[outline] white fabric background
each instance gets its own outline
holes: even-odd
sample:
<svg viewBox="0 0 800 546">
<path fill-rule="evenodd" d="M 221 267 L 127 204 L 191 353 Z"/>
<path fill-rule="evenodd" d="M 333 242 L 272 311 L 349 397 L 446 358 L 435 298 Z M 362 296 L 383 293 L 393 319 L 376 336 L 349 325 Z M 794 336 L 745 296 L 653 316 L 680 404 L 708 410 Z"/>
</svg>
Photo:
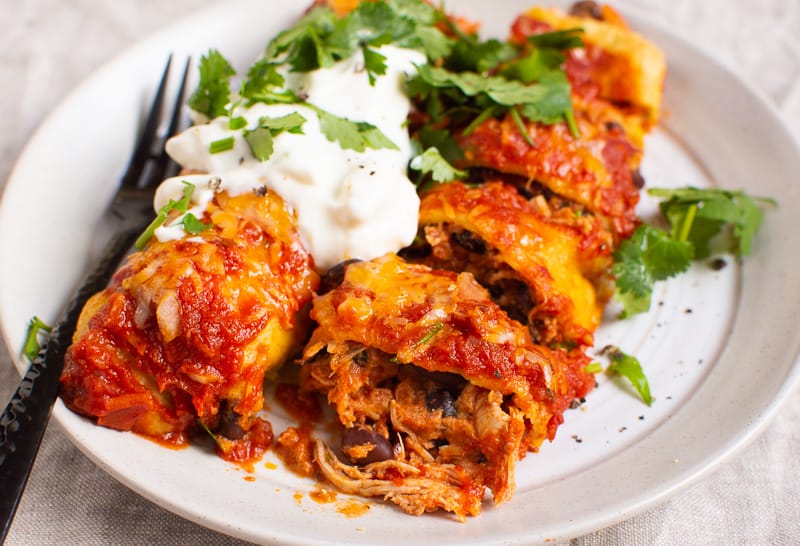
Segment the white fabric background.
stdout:
<svg viewBox="0 0 800 546">
<path fill-rule="evenodd" d="M 17 155 L 47 114 L 84 78 L 114 55 L 143 36 L 192 11 L 209 4 L 212 0 L 117 0 L 108 3 L 97 0 L 0 0 L 0 188 L 7 178 Z M 636 544 L 800 544 L 800 393 L 795 393 L 762 436 L 704 479 L 658 507 L 619 524 L 568 542 L 577 545 Z M 8 539 L 8 544 L 234 544 L 238 541 L 203 528 L 170 513 L 131 492 L 96 467 L 71 444 L 56 422 L 46 432 L 41 451 Z M 775 105 L 796 136 L 800 139 L 800 0 L 705 0 L 620 0 L 616 5 L 642 11 L 710 53 L 757 88 Z M 0 340 L 0 405 L 9 398 L 19 379 Z"/>
</svg>

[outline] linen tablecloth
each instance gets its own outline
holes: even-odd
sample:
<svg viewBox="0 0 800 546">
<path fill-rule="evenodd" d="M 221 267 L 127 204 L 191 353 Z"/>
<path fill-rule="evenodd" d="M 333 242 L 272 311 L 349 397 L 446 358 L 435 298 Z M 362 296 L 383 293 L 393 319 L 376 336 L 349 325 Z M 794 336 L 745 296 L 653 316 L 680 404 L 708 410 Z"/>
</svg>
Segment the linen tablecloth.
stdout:
<svg viewBox="0 0 800 546">
<path fill-rule="evenodd" d="M 142 37 L 180 17 L 213 3 L 209 0 L 117 0 L 108 3 L 95 0 L 0 0 L 0 185 L 7 179 L 16 158 L 41 121 L 80 81 L 113 56 Z M 682 491 L 663 504 L 626 521 L 569 542 L 578 545 L 629 544 L 800 544 L 800 392 L 794 393 L 761 436 L 699 482 Z M 138 496 L 100 470 L 70 443 L 59 424 L 51 423 L 8 538 L 8 544 L 235 544 L 239 541 L 191 523 Z M 800 0 L 705 0 L 624 0 L 615 4 L 642 12 L 698 46 L 743 77 L 765 95 L 779 111 L 796 137 L 800 137 Z M 5 347 L 0 340 L 0 403 L 6 403 L 19 378 Z"/>
</svg>

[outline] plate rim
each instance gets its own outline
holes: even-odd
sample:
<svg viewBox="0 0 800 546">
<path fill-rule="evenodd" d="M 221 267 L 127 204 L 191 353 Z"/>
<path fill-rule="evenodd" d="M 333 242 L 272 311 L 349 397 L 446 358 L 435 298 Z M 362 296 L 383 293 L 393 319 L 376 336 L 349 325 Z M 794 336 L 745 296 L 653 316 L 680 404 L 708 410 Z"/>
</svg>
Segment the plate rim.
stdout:
<svg viewBox="0 0 800 546">
<path fill-rule="evenodd" d="M 674 479 L 664 488 L 626 510 L 613 515 L 598 516 L 597 521 L 571 527 L 580 534 L 601 528 L 631 517 L 662 502 L 669 497 L 712 472 L 723 462 L 755 440 L 772 421 L 800 381 L 800 345 L 790 357 L 791 361 L 784 384 L 764 407 L 759 418 L 744 428 L 742 433 L 722 449 L 716 451 L 701 468 L 695 468 L 678 479 Z M 15 161 L 0 197 L 0 215 L 3 214 L 8 189 L 16 180 L 18 167 L 24 156 L 30 154 L 55 118 L 61 115 L 84 89 L 92 85 L 114 66 L 170 33 L 179 24 L 185 24 L 189 19 L 200 20 L 224 9 L 230 9 L 230 4 L 209 7 L 190 17 L 169 25 L 155 33 L 126 48 L 95 70 L 66 96 L 38 125 Z M 728 67 L 703 50 L 696 47 L 679 34 L 674 32 L 658 22 L 636 14 L 637 10 L 626 7 L 624 12 L 635 28 L 643 26 L 653 27 L 708 63 L 715 65 L 736 82 L 763 109 L 767 111 L 784 133 L 782 137 L 793 142 L 795 154 L 800 158 L 800 146 L 780 118 L 776 107 L 755 87 Z M 106 472 L 147 499 L 173 512 L 203 525 L 228 534 L 233 530 L 229 527 L 188 512 L 181 506 L 137 487 L 116 469 L 96 457 L 75 432 L 65 424 L 67 410 L 59 400 L 54 414 L 73 444 Z M 9 349 L 13 353 L 14 349 L 2 316 L 0 316 L 0 330 Z M 309 544 L 308 539 L 292 542 L 290 537 L 279 538 L 275 534 L 275 539 L 291 544 Z M 23 364 L 17 354 L 11 354 L 16 367 L 19 372 Z M 251 539 L 264 540 L 264 536 L 253 537 L 236 533 L 235 536 Z M 253 0 L 241 0 L 233 4 L 253 5 Z M 459 3 L 451 0 L 450 7 Z M 576 535 L 571 533 L 563 537 Z M 311 542 L 322 544 L 328 542 Z"/>
</svg>

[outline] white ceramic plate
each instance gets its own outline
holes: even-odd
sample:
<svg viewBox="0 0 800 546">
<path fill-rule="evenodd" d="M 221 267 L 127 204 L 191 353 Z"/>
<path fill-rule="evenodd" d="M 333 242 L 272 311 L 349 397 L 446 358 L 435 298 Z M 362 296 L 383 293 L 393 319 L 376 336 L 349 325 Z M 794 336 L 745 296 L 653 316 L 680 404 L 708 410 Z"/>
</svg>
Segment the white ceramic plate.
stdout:
<svg viewBox="0 0 800 546">
<path fill-rule="evenodd" d="M 347 517 L 349 502 L 361 502 L 341 494 L 329 505 L 313 501 L 310 495 L 317 485 L 286 472 L 271 453 L 249 475 L 213 455 L 206 445 L 173 452 L 137 436 L 96 427 L 57 404 L 55 414 L 75 443 L 102 468 L 149 499 L 200 524 L 255 542 L 290 544 L 374 543 L 395 544 L 519 544 L 576 536 L 619 521 L 657 503 L 712 468 L 759 432 L 798 380 L 797 362 L 800 339 L 795 318 L 800 302 L 797 255 L 786 250 L 800 248 L 800 232 L 794 227 L 800 210 L 800 185 L 793 183 L 800 168 L 800 152 L 772 110 L 741 81 L 690 46 L 643 19 L 631 16 L 630 23 L 665 50 L 670 68 L 666 89 L 666 122 L 650 139 L 643 168 L 649 186 L 716 185 L 776 197 L 781 205 L 767 214 L 754 254 L 741 266 L 729 257 L 721 272 L 698 263 L 688 274 L 658 288 L 651 313 L 626 322 L 615 321 L 613 307 L 597 337 L 597 347 L 612 342 L 637 355 L 644 364 L 656 401 L 649 409 L 621 385 L 604 377 L 581 409 L 569 412 L 556 440 L 519 463 L 515 498 L 499 508 L 487 500 L 483 514 L 462 525 L 441 514 L 414 518 L 374 501 L 360 517 Z M 226 4 L 182 22 L 132 48 L 86 81 L 47 119 L 23 153 L 6 188 L 0 211 L 0 316 L 8 347 L 20 348 L 28 319 L 36 314 L 52 322 L 78 282 L 104 234 L 96 226 L 130 151 L 140 116 L 168 52 L 198 54 L 217 46 L 240 70 L 247 67 L 272 34 L 294 21 L 304 2 L 247 0 L 237 4 Z M 453 0 L 447 5 L 455 12 L 483 20 L 485 33 L 503 36 L 512 18 L 531 4 L 530 0 L 489 3 L 478 0 Z M 270 417 L 277 432 L 289 422 L 275 403 Z M 645 198 L 640 212 L 646 217 L 655 213 L 654 204 Z"/>
</svg>

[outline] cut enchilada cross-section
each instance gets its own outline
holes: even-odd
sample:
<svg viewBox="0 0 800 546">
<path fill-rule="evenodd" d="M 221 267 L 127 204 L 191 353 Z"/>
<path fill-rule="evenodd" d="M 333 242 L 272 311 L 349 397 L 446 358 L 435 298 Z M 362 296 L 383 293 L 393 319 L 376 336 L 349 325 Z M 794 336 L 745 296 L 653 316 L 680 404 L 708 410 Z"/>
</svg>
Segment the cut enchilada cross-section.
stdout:
<svg viewBox="0 0 800 546">
<path fill-rule="evenodd" d="M 497 504 L 509 499 L 513 493 L 515 463 L 529 450 L 536 450 L 545 438 L 552 438 L 572 397 L 585 395 L 592 385 L 576 384 L 573 370 L 589 361 L 578 351 L 551 350 L 533 343 L 527 328 L 508 318 L 469 273 L 457 274 L 408 263 L 392 254 L 379 259 L 347 265 L 341 285 L 313 300 L 312 316 L 318 325 L 304 351 L 300 391 L 324 393 L 343 429 L 340 447 L 317 441 L 313 450 L 318 473 L 344 492 L 383 497 L 414 514 L 444 509 L 462 517 L 479 513 L 484 488 L 490 488 Z M 277 442 L 293 442 L 298 430 L 289 429 Z"/>
</svg>

